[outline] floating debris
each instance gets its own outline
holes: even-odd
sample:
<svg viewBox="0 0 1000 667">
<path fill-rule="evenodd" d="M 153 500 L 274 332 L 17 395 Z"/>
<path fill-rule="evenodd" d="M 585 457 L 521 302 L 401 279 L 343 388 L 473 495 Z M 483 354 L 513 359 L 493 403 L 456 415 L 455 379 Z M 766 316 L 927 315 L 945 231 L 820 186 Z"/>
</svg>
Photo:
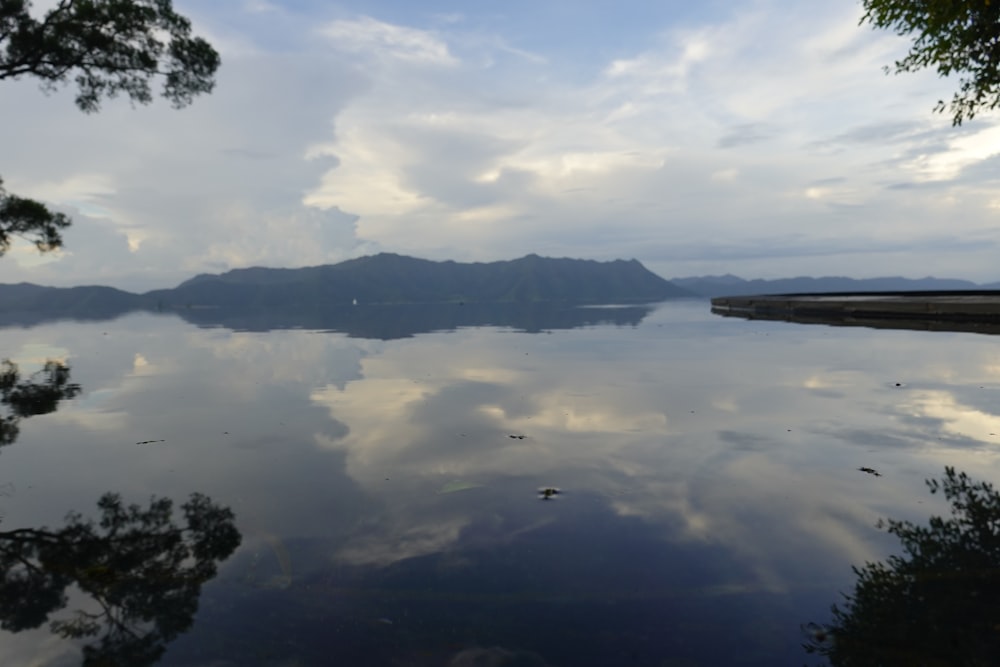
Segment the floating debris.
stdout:
<svg viewBox="0 0 1000 667">
<path fill-rule="evenodd" d="M 832 647 L 834 639 L 830 628 L 824 625 L 813 622 L 800 626 L 804 636 L 808 639 L 809 645 L 817 649 Z"/>
<path fill-rule="evenodd" d="M 545 500 L 550 500 L 555 499 L 556 496 L 562 493 L 561 489 L 554 487 L 540 487 L 538 491 L 540 499 Z"/>
<path fill-rule="evenodd" d="M 164 442 L 166 441 L 163 439 L 160 439 L 156 440 L 149 440 L 136 442 L 136 445 L 142 445 L 155 443 Z"/>
<path fill-rule="evenodd" d="M 857 469 L 859 471 L 864 472 L 877 477 L 881 477 L 883 475 L 874 469 L 869 467 L 862 466 Z"/>
<path fill-rule="evenodd" d="M 526 438 L 526 436 L 524 435 L 511 434 L 507 436 L 512 439 L 517 439 L 522 440 Z"/>
</svg>

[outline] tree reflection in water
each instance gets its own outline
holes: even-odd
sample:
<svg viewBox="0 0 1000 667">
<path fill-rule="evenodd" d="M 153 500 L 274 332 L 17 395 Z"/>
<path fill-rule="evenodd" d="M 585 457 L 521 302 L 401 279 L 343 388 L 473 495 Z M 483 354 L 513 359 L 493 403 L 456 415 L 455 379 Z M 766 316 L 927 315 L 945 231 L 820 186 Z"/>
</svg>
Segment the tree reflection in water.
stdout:
<svg viewBox="0 0 1000 667">
<path fill-rule="evenodd" d="M 70 383 L 70 368 L 62 362 L 49 360 L 40 371 L 33 374 L 26 380 L 22 380 L 18 366 L 6 358 L 0 364 L 0 404 L 5 406 L 7 413 L 0 415 L 0 446 L 12 444 L 17 438 L 20 431 L 19 424 L 22 419 L 32 416 L 53 413 L 61 400 L 74 398 L 80 391 L 79 385 Z"/>
<path fill-rule="evenodd" d="M 833 622 L 824 628 L 812 623 L 806 629 L 811 636 L 804 646 L 807 652 L 823 655 L 836 667 L 905 665 L 1000 666 L 1000 495 L 988 482 L 973 482 L 966 474 L 947 467 L 943 480 L 928 480 L 931 493 L 941 492 L 951 505 L 951 518 L 932 517 L 926 527 L 895 519 L 879 524 L 899 539 L 906 554 L 854 569 L 858 579 L 852 594 L 846 596 L 842 606 L 833 606 Z"/>
<path fill-rule="evenodd" d="M 101 513 L 98 523 L 71 512 L 63 529 L 17 529 L 0 533 L 0 628 L 15 632 L 39 627 L 69 603 L 67 590 L 72 584 L 95 601 L 87 611 L 81 609 L 50 623 L 52 631 L 66 638 L 95 638 L 83 647 L 83 666 L 150 666 L 162 655 L 168 643 L 191 626 L 202 584 L 215 576 L 217 563 L 231 555 L 241 541 L 231 510 L 214 504 L 208 497 L 195 493 L 182 506 L 183 526 L 175 524 L 171 499 L 153 499 L 147 509 L 134 505 L 125 506 L 117 494 L 107 493 L 97 502 Z"/>
<path fill-rule="evenodd" d="M 121 666 L 140 667 L 157 662 L 169 642 L 191 627 L 202 585 L 216 575 L 218 563 L 229 557 L 241 542 L 232 511 L 195 492 L 181 507 L 183 526 L 175 522 L 172 499 L 152 499 L 148 508 L 124 504 L 120 496 L 109 492 L 99 499 L 100 519 L 96 522 L 72 511 L 62 529 L 30 528 L 0 531 L 0 628 L 14 633 L 39 627 L 70 603 L 70 591 L 85 593 L 93 602 L 49 623 L 52 632 L 71 639 L 92 638 L 83 648 L 83 665 L 87 667 Z M 23 380 L 17 365 L 8 360 L 0 361 L 0 401 L 7 413 L 0 416 L 0 446 L 12 444 L 19 434 L 19 422 L 27 417 L 55 412 L 61 401 L 79 395 L 80 386 L 70 382 L 70 368 L 62 362 L 48 360 L 40 371 Z"/>
</svg>

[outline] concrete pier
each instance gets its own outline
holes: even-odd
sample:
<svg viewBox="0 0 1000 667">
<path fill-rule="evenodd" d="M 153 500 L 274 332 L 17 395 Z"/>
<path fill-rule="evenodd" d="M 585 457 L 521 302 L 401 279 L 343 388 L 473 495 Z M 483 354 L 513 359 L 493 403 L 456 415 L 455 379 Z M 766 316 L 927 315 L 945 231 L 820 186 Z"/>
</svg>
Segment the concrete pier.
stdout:
<svg viewBox="0 0 1000 667">
<path fill-rule="evenodd" d="M 975 332 L 989 334 L 1000 334 L 1000 291 L 975 291 L 943 292 L 924 292 L 789 294 L 718 297 L 712 299 L 712 312 L 724 316 L 846 326 Z"/>
</svg>

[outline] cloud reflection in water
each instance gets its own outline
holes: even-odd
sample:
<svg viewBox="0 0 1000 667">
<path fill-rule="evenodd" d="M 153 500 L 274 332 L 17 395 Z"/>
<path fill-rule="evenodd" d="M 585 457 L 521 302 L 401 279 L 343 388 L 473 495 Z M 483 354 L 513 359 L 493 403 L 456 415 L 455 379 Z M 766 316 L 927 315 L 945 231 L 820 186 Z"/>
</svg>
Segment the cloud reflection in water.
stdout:
<svg viewBox="0 0 1000 667">
<path fill-rule="evenodd" d="M 873 526 L 878 517 L 915 518 L 928 510 L 922 481 L 946 463 L 990 479 L 1000 472 L 992 430 L 997 364 L 991 338 L 970 335 L 824 328 L 713 318 L 704 304 L 665 304 L 635 327 L 596 326 L 530 336 L 505 329 L 469 329 L 382 342 L 307 331 L 237 332 L 193 326 L 143 315 L 98 325 L 68 324 L 7 331 L 13 346 L 30 342 L 69 349 L 83 394 L 56 414 L 36 417 L 19 446 L 3 456 L 18 492 L 3 501 L 11 525 L 55 524 L 66 508 L 92 501 L 94 488 L 176 496 L 197 489 L 234 508 L 245 543 L 205 594 L 205 613 L 164 664 L 181 664 L 202 643 L 245 655 L 235 637 L 255 637 L 259 646 L 286 646 L 291 637 L 306 657 L 336 648 L 345 658 L 413 656 L 413 664 L 441 664 L 473 646 L 533 651 L 549 664 L 573 664 L 566 645 L 590 646 L 601 637 L 655 655 L 725 658 L 725 650 L 786 646 L 796 660 L 801 619 L 818 617 L 850 579 L 849 565 L 885 557 L 895 545 Z M 724 625 L 733 639 L 713 648 L 683 646 L 680 637 L 715 637 Z M 454 627 L 459 646 L 426 648 L 441 627 Z M 537 490 L 550 485 L 567 490 L 558 502 L 539 502 Z M 649 638 L 665 617 L 677 627 L 658 644 Z M 285 546 L 289 576 L 274 559 L 270 538 Z M 52 493 L 44 504 L 25 493 L 28 484 Z M 53 459 L 77 473 L 69 480 L 50 468 Z M 260 586 L 270 576 L 284 576 L 282 587 Z M 259 552 L 256 584 L 245 576 Z M 878 479 L 857 470 L 864 465 L 883 473 Z"/>
</svg>

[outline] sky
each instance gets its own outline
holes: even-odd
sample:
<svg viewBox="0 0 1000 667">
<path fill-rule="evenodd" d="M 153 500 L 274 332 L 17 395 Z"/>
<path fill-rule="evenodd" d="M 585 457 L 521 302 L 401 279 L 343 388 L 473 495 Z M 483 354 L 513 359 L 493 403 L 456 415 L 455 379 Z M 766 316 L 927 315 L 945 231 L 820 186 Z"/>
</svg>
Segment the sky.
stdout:
<svg viewBox="0 0 1000 667">
<path fill-rule="evenodd" d="M 0 261 L 0 282 L 110 285 L 136 291 L 172 286 L 196 274 L 249 266 L 308 267 L 383 251 L 438 260 L 491 261 L 536 254 L 605 260 L 635 258 L 664 277 L 733 273 L 749 279 L 813 275 L 955 277 L 985 282 L 1000 280 L 1000 115 L 986 113 L 958 128 L 932 107 L 958 87 L 932 72 L 887 76 L 882 68 L 907 51 L 908 39 L 859 25 L 859 0 L 702 2 L 565 0 L 485 2 L 385 0 L 178 0 L 173 4 L 223 57 L 214 92 L 177 111 L 164 100 L 133 108 L 126 98 L 106 101 L 97 115 L 76 110 L 72 87 L 45 92 L 30 78 L 0 83 L 0 175 L 8 192 L 43 200 L 74 218 L 62 251 L 41 255 L 28 244 L 15 245 Z M 37 0 L 36 14 L 55 2 Z"/>
</svg>

